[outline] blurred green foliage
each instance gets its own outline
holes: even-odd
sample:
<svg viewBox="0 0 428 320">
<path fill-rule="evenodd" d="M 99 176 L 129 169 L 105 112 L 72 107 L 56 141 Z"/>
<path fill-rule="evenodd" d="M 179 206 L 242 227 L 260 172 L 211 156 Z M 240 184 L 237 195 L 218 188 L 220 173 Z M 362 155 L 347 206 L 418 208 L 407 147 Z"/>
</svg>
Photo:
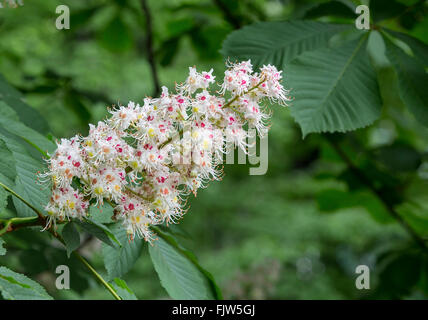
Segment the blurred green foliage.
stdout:
<svg viewBox="0 0 428 320">
<path fill-rule="evenodd" d="M 330 142 L 339 143 L 358 168 L 364 172 L 400 214 L 425 240 L 428 236 L 428 164 L 427 159 L 428 131 L 402 106 L 391 84 L 382 94 L 385 102 L 382 118 L 372 126 L 347 134 L 323 136 L 311 134 L 303 140 L 301 132 L 286 108 L 274 108 L 269 143 L 269 170 L 265 176 L 248 176 L 249 165 L 226 165 L 223 181 L 213 183 L 190 201 L 190 210 L 175 231 L 182 242 L 196 254 L 201 265 L 212 273 L 226 298 L 251 299 L 297 299 L 428 298 L 428 258 L 418 248 L 404 228 L 391 217 L 381 202 L 361 181 L 339 156 Z M 0 72 L 10 84 L 22 92 L 26 102 L 37 109 L 50 125 L 42 131 L 54 137 L 68 137 L 80 132 L 85 135 L 88 123 L 98 121 L 107 115 L 106 107 L 119 102 L 139 101 L 155 92 L 147 56 L 145 16 L 138 0 L 63 0 L 26 0 L 23 7 L 0 9 Z M 254 22 L 311 19 L 326 22 L 352 23 L 355 16 L 345 9 L 348 1 L 246 0 L 242 1 L 148 0 L 153 22 L 153 44 L 160 83 L 169 87 L 185 79 L 189 66 L 207 69 L 214 68 L 218 76 L 224 71 L 224 62 L 220 52 L 223 40 L 235 29 Z M 36 231 L 20 230 L 5 236 L 9 255 L 0 257 L 0 264 L 23 273 L 42 284 L 53 297 L 61 299 L 106 299 L 111 297 L 85 271 L 73 256 L 68 260 L 65 251 L 52 245 L 52 239 Z M 385 26 L 428 42 L 426 7 L 415 1 L 373 1 L 379 12 L 375 19 L 385 19 Z M 167 298 L 149 258 L 148 247 L 144 245 L 140 257 L 130 272 L 123 277 L 139 299 Z M 80 251 L 92 261 L 99 271 L 105 269 L 99 240 L 86 236 Z M 55 290 L 55 266 L 65 264 L 71 267 L 71 291 Z M 71 30 L 55 29 L 55 7 L 60 4 L 69 5 L 71 13 Z M 359 263 L 371 266 L 371 290 L 357 290 L 355 268 Z M 0 216 L 5 217 L 10 213 L 7 208 Z M 384 79 L 393 79 L 387 72 Z M 0 93 L 3 81 L 0 77 Z"/>
</svg>

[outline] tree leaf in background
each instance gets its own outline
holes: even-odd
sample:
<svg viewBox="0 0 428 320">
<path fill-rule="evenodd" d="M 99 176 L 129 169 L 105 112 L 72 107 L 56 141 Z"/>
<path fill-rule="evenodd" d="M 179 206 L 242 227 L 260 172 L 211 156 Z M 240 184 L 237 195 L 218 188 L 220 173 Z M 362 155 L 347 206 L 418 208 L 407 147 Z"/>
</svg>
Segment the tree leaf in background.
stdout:
<svg viewBox="0 0 428 320">
<path fill-rule="evenodd" d="M 126 231 L 121 224 L 117 224 L 112 227 L 112 230 L 116 236 L 122 244 L 121 248 L 116 248 L 109 246 L 103 245 L 102 252 L 103 254 L 104 264 L 108 273 L 109 279 L 120 278 L 130 270 L 140 256 L 142 251 L 143 245 L 144 240 L 137 237 L 132 241 L 129 241 L 127 236 Z"/>
<path fill-rule="evenodd" d="M 3 255 L 5 255 L 7 251 L 6 252 L 6 248 L 3 247 L 5 243 L 6 242 L 2 239 L 4 238 L 0 238 L 0 256 Z M 1 190 L 0 192 L 1 194 Z"/>
<path fill-rule="evenodd" d="M 157 57 L 161 66 L 167 66 L 171 65 L 174 60 L 174 59 L 179 51 L 180 38 L 178 37 L 173 37 L 163 42 L 160 48 L 158 49 L 156 53 L 156 57 Z"/>
<path fill-rule="evenodd" d="M 417 60 L 408 55 L 400 48 L 394 45 L 391 40 L 385 38 L 386 46 L 386 55 L 397 73 L 398 79 L 399 94 L 402 100 L 418 121 L 428 127 L 428 93 L 427 89 L 428 85 L 428 76 L 424 69 L 424 65 Z"/>
<path fill-rule="evenodd" d="M 86 127 L 91 118 L 91 114 L 87 107 L 86 106 L 82 101 L 80 96 L 79 95 L 76 91 L 70 89 L 65 92 L 64 97 L 64 105 L 69 108 L 72 112 L 74 112 L 80 121 L 82 125 Z"/>
<path fill-rule="evenodd" d="M 408 45 L 411 49 L 413 53 L 415 58 L 422 64 L 426 67 L 428 64 L 428 45 L 424 43 L 418 39 L 402 33 L 393 31 L 391 30 L 387 30 L 387 34 L 388 33 L 399 39 Z"/>
<path fill-rule="evenodd" d="M 67 256 L 70 257 L 70 254 L 77 249 L 80 245 L 80 235 L 74 223 L 70 222 L 66 224 L 62 230 L 62 236 L 64 240 L 67 252 Z"/>
<path fill-rule="evenodd" d="M 15 272 L 5 267 L 0 267 L 0 291 L 4 299 L 9 300 L 52 300 L 52 298 L 41 285 L 34 281 L 21 274 Z"/>
<path fill-rule="evenodd" d="M 195 28 L 195 19 L 194 19 L 190 17 L 183 17 L 185 18 L 180 18 L 169 21 L 167 21 L 167 26 L 166 24 L 167 32 L 167 36 L 170 38 L 181 36 L 191 31 Z"/>
<path fill-rule="evenodd" d="M 418 169 L 422 162 L 422 156 L 416 149 L 411 146 L 407 144 L 397 142 L 392 145 L 379 147 L 373 151 L 376 160 L 380 162 L 391 170 L 401 172 L 413 172 Z"/>
<path fill-rule="evenodd" d="M 115 278 L 111 284 L 118 295 L 124 300 L 138 300 L 134 293 L 128 286 L 125 281 L 119 278 Z"/>
<path fill-rule="evenodd" d="M 328 189 L 320 192 L 317 196 L 318 205 L 320 210 L 324 212 L 333 212 L 342 209 L 358 207 L 364 208 L 373 218 L 375 220 L 380 223 L 389 223 L 394 221 L 380 200 L 370 192 L 365 190 L 352 192 L 333 189 Z"/>
<path fill-rule="evenodd" d="M 231 33 L 223 43 L 221 52 L 225 58 L 236 59 L 251 59 L 253 65 L 260 67 L 264 64 L 275 64 L 279 69 L 283 69 L 286 64 L 304 52 L 327 46 L 329 40 L 334 34 L 349 28 L 349 26 L 331 24 L 309 21 L 286 21 L 284 22 L 269 22 L 257 23 L 243 28 Z"/>
<path fill-rule="evenodd" d="M 370 33 L 367 46 L 367 50 L 370 57 L 370 61 L 376 71 L 383 106 L 389 110 L 403 110 L 405 107 L 399 95 L 397 75 L 386 55 L 386 46 L 382 35 L 376 30 L 372 30 Z"/>
<path fill-rule="evenodd" d="M 4 102 L 0 101 L 0 113 L 8 116 L 0 117 L 0 127 L 1 127 L 13 134 L 20 137 L 43 154 L 51 153 L 56 149 L 56 145 L 51 141 L 47 138 L 38 132 L 28 127 L 18 120 L 18 116 L 14 110 Z"/>
<path fill-rule="evenodd" d="M 88 219 L 83 219 L 85 220 L 81 221 L 76 220 L 75 223 L 76 223 L 86 231 L 90 234 L 96 237 L 103 242 L 112 247 L 121 246 L 121 243 L 110 229 L 106 226 L 101 223 Z"/>
<path fill-rule="evenodd" d="M 41 115 L 38 111 L 29 106 L 23 101 L 23 97 L 21 93 L 7 83 L 3 76 L 0 73 L 0 100 L 2 100 L 8 105 L 14 109 L 19 116 L 19 119 L 27 126 L 33 129 L 42 133 L 47 133 L 49 130 L 49 126 L 45 119 Z"/>
<path fill-rule="evenodd" d="M 379 277 L 379 285 L 377 290 L 380 294 L 387 293 L 391 295 L 396 299 L 409 293 L 421 277 L 421 268 L 425 257 L 423 254 L 412 252 L 410 249 L 409 252 L 393 252 L 382 259 L 379 267 L 381 270 Z"/>
<path fill-rule="evenodd" d="M 288 72 L 289 82 L 292 86 L 295 98 L 291 106 L 291 114 L 301 127 L 304 136 L 313 132 L 346 132 L 367 126 L 379 118 L 381 111 L 381 102 L 375 72 L 369 63 L 365 46 L 367 40 L 365 35 L 358 41 L 352 41 L 334 49 L 324 48 L 302 54 L 290 64 Z"/>
<path fill-rule="evenodd" d="M 221 299 L 221 293 L 210 273 L 203 269 L 198 263 L 194 255 L 189 251 L 182 248 L 172 236 L 157 229 L 156 230 L 160 237 L 158 240 L 154 241 L 152 246 L 149 246 L 149 252 L 156 271 L 161 281 L 162 285 L 173 299 L 194 299 L 198 300 L 209 299 Z"/>
<path fill-rule="evenodd" d="M 197 28 L 190 33 L 191 39 L 193 46 L 198 54 L 198 57 L 202 60 L 213 60 L 217 58 L 221 58 L 219 51 L 222 40 L 232 31 L 228 28 L 216 26 L 206 26 Z"/>
<path fill-rule="evenodd" d="M 131 30 L 126 24 L 120 14 L 117 14 L 97 36 L 99 43 L 107 49 L 113 52 L 118 53 L 124 52 L 132 48 L 134 44 L 134 38 Z"/>
<path fill-rule="evenodd" d="M 69 30 L 80 30 L 81 27 L 86 26 L 97 11 L 101 8 L 102 8 L 102 5 L 96 5 L 91 7 L 78 10 L 72 10 L 70 16 L 70 21 L 72 21 L 73 27 Z"/>
<path fill-rule="evenodd" d="M 332 1 L 316 4 L 308 10 L 306 12 L 304 15 L 304 19 L 313 19 L 325 16 L 343 17 L 344 18 L 355 19 L 357 16 L 355 12 L 355 5 L 351 1 L 347 1 L 343 0 L 342 1 L 338 0 L 339 1 Z"/>
<path fill-rule="evenodd" d="M 11 188 L 41 212 L 44 212 L 43 207 L 49 200 L 50 193 L 48 189 L 37 182 L 37 172 L 42 171 L 43 169 L 43 164 L 32 157 L 24 146 L 25 142 L 20 138 L 8 132 L 0 127 L 0 138 L 5 142 L 7 147 L 12 153 L 15 160 L 16 168 L 16 177 L 13 186 L 7 185 Z M 33 216 L 35 215 L 34 211 L 20 200 L 13 196 L 13 202 L 17 211 L 18 216 L 24 217 Z"/>
<path fill-rule="evenodd" d="M 408 8 L 404 4 L 400 3 L 395 0 L 370 0 L 369 9 L 370 7 L 370 14 L 374 21 L 377 22 L 391 18 L 396 17 L 404 12 Z"/>
<path fill-rule="evenodd" d="M 423 206 L 419 203 L 411 201 L 409 201 L 400 205 L 396 208 L 401 217 L 419 234 L 424 237 L 428 237 L 428 209 L 426 201 Z"/>
</svg>

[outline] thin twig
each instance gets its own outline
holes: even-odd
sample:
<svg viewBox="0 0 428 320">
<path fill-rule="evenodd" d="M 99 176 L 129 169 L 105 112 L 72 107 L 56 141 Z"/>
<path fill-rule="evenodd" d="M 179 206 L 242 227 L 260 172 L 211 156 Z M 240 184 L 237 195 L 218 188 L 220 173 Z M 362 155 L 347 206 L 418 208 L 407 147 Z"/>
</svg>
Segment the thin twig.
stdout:
<svg viewBox="0 0 428 320">
<path fill-rule="evenodd" d="M 103 278 L 90 264 L 87 260 L 76 251 L 73 251 L 73 255 L 86 267 L 103 286 L 111 293 L 116 300 L 122 300 L 122 299 L 115 291 L 110 284 L 107 283 Z M 65 241 L 63 240 L 62 236 L 57 233 L 53 230 L 49 228 L 49 232 L 60 242 L 65 246 Z"/>
<path fill-rule="evenodd" d="M 9 232 L 14 231 L 20 228 L 26 227 L 39 226 L 43 226 L 45 223 L 45 219 L 42 219 L 38 216 L 35 216 L 31 217 L 15 217 L 8 219 L 0 219 L 0 223 L 3 227 L 0 231 L 0 237 Z"/>
</svg>

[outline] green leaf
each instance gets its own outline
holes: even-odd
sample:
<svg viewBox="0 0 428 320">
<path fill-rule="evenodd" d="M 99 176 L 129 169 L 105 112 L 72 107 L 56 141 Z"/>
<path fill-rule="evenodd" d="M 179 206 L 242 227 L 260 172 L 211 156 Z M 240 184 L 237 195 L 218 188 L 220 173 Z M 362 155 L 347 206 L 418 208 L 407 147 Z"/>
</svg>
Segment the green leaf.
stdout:
<svg viewBox="0 0 428 320">
<path fill-rule="evenodd" d="M 117 224 L 112 227 L 113 232 L 123 245 L 119 248 L 115 248 L 108 246 L 103 245 L 102 252 L 103 254 L 104 264 L 108 273 L 109 279 L 112 279 L 117 277 L 121 277 L 129 271 L 133 266 L 139 257 L 140 257 L 144 240 L 137 238 L 136 237 L 133 241 L 129 241 L 127 236 L 126 231 L 121 224 Z"/>
<path fill-rule="evenodd" d="M 304 17 L 306 19 L 313 19 L 326 16 L 331 16 L 347 18 L 351 19 L 355 19 L 356 17 L 355 9 L 355 5 L 350 1 L 341 0 L 343 1 L 332 1 L 320 3 L 316 4 L 305 12 Z"/>
<path fill-rule="evenodd" d="M 105 223 L 111 223 L 113 222 L 112 218 L 113 214 L 113 209 L 111 205 L 106 202 L 100 207 L 101 206 L 90 206 L 89 210 L 90 218 L 92 221 L 97 222 L 102 224 Z"/>
<path fill-rule="evenodd" d="M 318 205 L 320 210 L 324 212 L 332 212 L 343 209 L 358 207 L 364 208 L 373 218 L 375 220 L 380 223 L 388 223 L 394 221 L 391 217 L 382 202 L 370 192 L 360 190 L 352 192 L 333 189 L 328 189 L 320 192 L 317 196 Z"/>
<path fill-rule="evenodd" d="M 3 255 L 7 254 L 6 253 L 6 248 L 5 248 L 2 246 L 6 243 L 5 242 L 1 237 L 0 240 L 0 256 Z"/>
<path fill-rule="evenodd" d="M 403 13 L 407 8 L 406 6 L 394 0 L 371 0 L 369 8 L 370 8 L 370 14 L 374 21 L 376 22 L 391 18 L 396 17 Z"/>
<path fill-rule="evenodd" d="M 291 114 L 300 125 L 304 136 L 313 132 L 344 132 L 364 127 L 372 123 L 379 118 L 381 111 L 381 102 L 375 72 L 369 63 L 369 59 L 366 50 L 367 37 L 363 36 L 359 41 L 352 41 L 333 49 L 324 48 L 302 54 L 290 64 L 288 72 L 289 82 L 296 99 L 291 104 Z"/>
<path fill-rule="evenodd" d="M 394 69 L 386 56 L 386 47 L 382 36 L 378 31 L 374 30 L 370 32 L 367 48 L 371 63 L 376 70 L 380 92 L 383 104 L 383 106 L 391 110 L 401 110 L 405 107 L 399 95 L 397 76 Z"/>
<path fill-rule="evenodd" d="M 428 123 L 428 93 L 427 89 L 428 85 L 428 76 L 424 69 L 424 65 L 417 60 L 408 55 L 400 48 L 393 44 L 391 40 L 385 38 L 386 48 L 386 55 L 396 71 L 398 78 L 399 95 L 404 103 L 413 114 L 417 120 L 427 127 Z"/>
<path fill-rule="evenodd" d="M 86 126 L 89 121 L 90 123 L 91 115 L 91 114 L 89 110 L 83 102 L 77 91 L 70 89 L 65 92 L 65 93 L 63 97 L 65 106 L 75 113 L 81 123 Z"/>
<path fill-rule="evenodd" d="M 174 38 L 179 36 L 183 36 L 184 34 L 188 33 L 193 29 L 195 28 L 195 24 L 196 20 L 191 17 L 182 17 L 184 18 L 180 18 L 172 20 L 166 21 L 166 25 L 167 33 L 168 38 Z"/>
<path fill-rule="evenodd" d="M 424 255 L 410 251 L 408 252 L 393 252 L 380 261 L 379 266 L 380 271 L 378 291 L 388 295 L 393 299 L 402 298 L 403 295 L 409 294 L 420 278 L 423 264 Z"/>
<path fill-rule="evenodd" d="M 98 41 L 107 49 L 113 52 L 123 52 L 129 50 L 133 46 L 134 42 L 133 35 L 131 30 L 126 24 L 120 15 L 121 14 L 117 14 L 108 24 L 102 32 L 98 36 Z"/>
<path fill-rule="evenodd" d="M 102 224 L 92 220 L 88 219 L 84 219 L 83 221 L 75 221 L 76 223 L 86 231 L 96 237 L 103 242 L 110 246 L 115 247 L 115 245 L 121 246 L 121 243 L 116 237 L 110 229 L 106 226 Z"/>
<path fill-rule="evenodd" d="M 81 27 L 87 25 L 96 12 L 98 12 L 102 7 L 102 5 L 96 5 L 90 7 L 72 11 L 70 17 L 70 21 L 73 21 L 73 29 L 77 30 L 81 30 Z"/>
<path fill-rule="evenodd" d="M 16 168 L 15 170 L 16 163 L 12 153 L 7 147 L 6 143 L 1 139 L 0 140 L 0 181 L 2 182 L 8 186 L 12 187 L 14 186 L 14 182 L 16 175 Z"/>
<path fill-rule="evenodd" d="M 224 40 L 231 30 L 223 26 L 205 26 L 203 27 L 199 27 L 194 30 L 190 33 L 192 44 L 201 60 L 213 60 L 220 57 L 219 48 L 220 43 Z"/>
<path fill-rule="evenodd" d="M 155 54 L 161 66 L 165 67 L 171 65 L 179 51 L 180 39 L 180 37 L 174 37 L 164 41 L 160 46 L 160 47 L 156 52 Z"/>
<path fill-rule="evenodd" d="M 383 164 L 388 168 L 394 172 L 413 172 L 418 169 L 422 162 L 422 155 L 414 148 L 410 145 L 397 142 L 391 145 L 380 147 L 373 151 L 373 153 L 377 161 L 381 162 Z"/>
<path fill-rule="evenodd" d="M 64 227 L 62 231 L 62 236 L 64 240 L 67 252 L 67 256 L 70 257 L 70 254 L 77 249 L 80 245 L 80 235 L 73 222 L 68 222 Z"/>
<path fill-rule="evenodd" d="M 56 149 L 56 145 L 51 141 L 36 131 L 26 126 L 18 120 L 18 116 L 12 108 L 4 103 L 5 102 L 0 101 L 0 113 L 7 116 L 3 117 L 0 117 L 0 126 L 11 133 L 20 137 L 43 154 L 46 155 L 47 152 L 51 152 Z"/>
<path fill-rule="evenodd" d="M 410 47 L 412 51 L 414 56 L 417 60 L 426 67 L 428 64 L 428 45 L 424 43 L 418 39 L 408 35 L 390 30 L 387 30 L 387 32 L 405 43 Z"/>
<path fill-rule="evenodd" d="M 21 93 L 7 83 L 3 76 L 0 73 L 0 100 L 2 100 L 11 107 L 12 107 L 19 116 L 19 119 L 27 126 L 33 129 L 42 133 L 47 133 L 49 130 L 49 126 L 46 121 L 41 115 L 38 111 L 29 106 L 23 101 L 23 97 Z"/>
<path fill-rule="evenodd" d="M 5 267 L 0 267 L 0 291 L 4 299 L 11 300 L 52 300 L 52 298 L 46 291 L 43 287 L 36 282 L 23 275 L 15 272 Z"/>
<path fill-rule="evenodd" d="M 253 65 L 261 67 L 264 64 L 274 64 L 279 68 L 283 69 L 286 64 L 304 52 L 314 50 L 321 47 L 326 47 L 330 38 L 336 33 L 345 30 L 348 26 L 308 21 L 286 21 L 284 22 L 265 22 L 243 27 L 243 28 L 231 33 L 225 40 L 221 51 L 224 57 L 241 60 L 246 59 L 251 59 Z"/>
<path fill-rule="evenodd" d="M 424 206 L 416 202 L 409 201 L 404 203 L 400 205 L 396 208 L 397 211 L 412 228 L 419 234 L 424 237 L 428 237 L 428 209 L 426 205 Z"/>
<path fill-rule="evenodd" d="M 7 204 L 8 193 L 7 193 L 5 189 L 0 186 L 0 213 L 6 208 Z"/>
<path fill-rule="evenodd" d="M 111 284 L 118 295 L 124 300 L 138 300 L 134 293 L 127 285 L 125 281 L 119 278 L 115 278 Z"/>
<path fill-rule="evenodd" d="M 207 299 L 221 299 L 221 294 L 219 289 L 215 283 L 213 277 L 199 265 L 194 255 L 180 246 L 173 237 L 157 229 L 160 238 L 153 242 L 152 246 L 149 246 L 149 252 L 156 271 L 161 281 L 162 285 L 173 299 L 194 299 L 198 300 Z"/>
<path fill-rule="evenodd" d="M 43 170 L 43 165 L 31 156 L 24 145 L 25 143 L 22 139 L 8 132 L 0 127 L 0 137 L 6 144 L 7 148 L 11 151 L 16 163 L 16 177 L 13 185 L 7 185 L 41 212 L 43 212 L 43 208 L 46 203 L 48 203 L 50 194 L 47 188 L 39 184 L 37 180 L 37 172 Z M 34 211 L 16 197 L 13 197 L 13 202 L 17 211 L 18 216 L 24 217 L 33 216 L 35 215 Z"/>
</svg>

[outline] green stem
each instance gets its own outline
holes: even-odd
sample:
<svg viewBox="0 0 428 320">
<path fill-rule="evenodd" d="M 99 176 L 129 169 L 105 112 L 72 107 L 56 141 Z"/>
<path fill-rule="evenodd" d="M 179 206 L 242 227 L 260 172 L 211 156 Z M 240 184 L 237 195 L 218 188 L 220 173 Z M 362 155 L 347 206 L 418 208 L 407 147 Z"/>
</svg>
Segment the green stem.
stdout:
<svg viewBox="0 0 428 320">
<path fill-rule="evenodd" d="M 18 194 L 14 191 L 0 182 L 0 186 L 22 201 L 38 215 L 34 217 L 28 217 L 22 218 L 16 217 L 9 219 L 0 219 L 0 223 L 4 224 L 4 227 L 0 231 L 0 236 L 9 231 L 11 227 L 16 226 L 45 226 L 46 222 L 46 219 L 39 210 L 32 205 Z M 114 290 L 102 277 L 89 263 L 88 261 L 81 256 L 78 252 L 74 251 L 73 253 L 77 258 L 99 281 L 113 296 L 117 300 L 122 300 L 118 294 Z M 49 228 L 49 232 L 59 241 L 64 245 L 66 245 L 62 237 L 53 230 Z"/>
<path fill-rule="evenodd" d="M 40 218 L 44 219 L 44 218 L 41 212 L 30 203 L 14 191 L 5 185 L 1 182 L 0 181 L 0 186 L 20 200 L 35 212 L 38 216 Z"/>
<path fill-rule="evenodd" d="M 8 219 L 0 219 L 0 224 L 4 226 L 0 231 L 0 236 L 2 236 L 6 233 L 23 227 L 38 226 L 43 225 L 46 219 L 42 219 L 38 216 L 34 216 L 32 217 L 25 217 L 21 218 L 19 217 L 15 217 Z"/>
<path fill-rule="evenodd" d="M 76 257 L 76 258 L 82 262 L 86 267 L 99 281 L 113 296 L 116 300 L 122 300 L 122 299 L 114 290 L 102 277 L 88 262 L 85 258 L 83 258 L 80 254 L 75 251 L 73 253 Z"/>
</svg>

